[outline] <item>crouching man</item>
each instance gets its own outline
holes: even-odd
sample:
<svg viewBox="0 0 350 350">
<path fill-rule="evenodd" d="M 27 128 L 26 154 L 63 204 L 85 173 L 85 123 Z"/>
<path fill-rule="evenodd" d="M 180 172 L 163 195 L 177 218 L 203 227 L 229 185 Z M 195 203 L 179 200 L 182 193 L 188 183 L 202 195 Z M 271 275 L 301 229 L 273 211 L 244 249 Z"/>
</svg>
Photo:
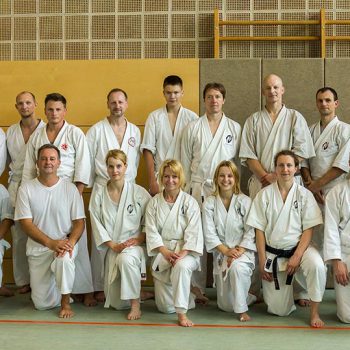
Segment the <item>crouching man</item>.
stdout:
<svg viewBox="0 0 350 350">
<path fill-rule="evenodd" d="M 50 309 L 60 306 L 59 318 L 69 318 L 75 316 L 70 306 L 70 299 L 75 277 L 75 258 L 78 252 L 78 241 L 83 232 L 85 225 L 85 217 L 82 199 L 75 185 L 69 181 L 57 177 L 57 170 L 60 165 L 60 150 L 52 144 L 45 144 L 38 149 L 37 165 L 39 174 L 37 178 L 24 183 L 20 188 L 17 198 L 15 214 L 15 220 L 19 221 L 24 232 L 28 235 L 27 252 L 30 275 L 31 296 L 36 309 L 41 310 Z"/>
<path fill-rule="evenodd" d="M 297 156 L 288 150 L 278 152 L 275 158 L 275 169 L 277 181 L 261 190 L 254 199 L 246 224 L 256 229 L 256 244 L 259 257 L 259 264 L 262 280 L 264 300 L 267 305 L 269 313 L 281 316 L 289 315 L 296 308 L 294 304 L 292 279 L 294 275 L 298 282 L 302 285 L 306 284 L 306 288 L 311 300 L 310 309 L 310 325 L 316 328 L 323 327 L 324 324 L 319 315 L 319 304 L 322 300 L 326 282 L 326 269 L 319 253 L 316 248 L 312 246 L 311 241 L 314 227 L 322 223 L 322 217 L 321 212 L 311 192 L 298 184 L 294 179 L 299 163 Z"/>
</svg>

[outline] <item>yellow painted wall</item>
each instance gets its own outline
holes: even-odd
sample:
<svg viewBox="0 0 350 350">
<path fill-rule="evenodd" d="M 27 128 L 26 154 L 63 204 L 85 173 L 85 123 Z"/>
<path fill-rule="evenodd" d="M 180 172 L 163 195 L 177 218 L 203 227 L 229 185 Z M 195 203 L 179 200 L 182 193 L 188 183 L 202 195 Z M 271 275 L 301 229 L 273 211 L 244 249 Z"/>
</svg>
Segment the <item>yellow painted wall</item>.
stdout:
<svg viewBox="0 0 350 350">
<path fill-rule="evenodd" d="M 29 90 L 35 94 L 38 102 L 37 115 L 45 120 L 43 102 L 46 94 L 53 92 L 61 92 L 67 99 L 67 121 L 80 127 L 85 133 L 90 126 L 108 115 L 108 110 L 106 106 L 106 96 L 111 89 L 117 87 L 124 89 L 128 93 L 129 108 L 126 113 L 128 120 L 139 126 L 142 132 L 148 113 L 164 104 L 162 89 L 163 80 L 167 75 L 174 74 L 181 76 L 184 82 L 185 95 L 182 103 L 188 108 L 198 113 L 199 107 L 199 59 L 174 59 L 158 60 L 149 60 L 105 60 L 83 61 L 44 61 L 22 62 L 0 62 L 0 125 L 5 131 L 9 125 L 17 122 L 19 117 L 14 107 L 15 97 L 20 91 Z M 7 251 L 4 261 L 4 283 L 12 282 L 11 251 Z M 146 187 L 146 182 L 143 160 L 141 160 L 137 179 L 138 183 Z M 88 189 L 84 195 L 85 203 L 90 198 Z M 5 173 L 1 178 L 1 183 L 5 184 L 7 176 Z M 5 237 L 11 242 L 9 234 Z"/>
</svg>

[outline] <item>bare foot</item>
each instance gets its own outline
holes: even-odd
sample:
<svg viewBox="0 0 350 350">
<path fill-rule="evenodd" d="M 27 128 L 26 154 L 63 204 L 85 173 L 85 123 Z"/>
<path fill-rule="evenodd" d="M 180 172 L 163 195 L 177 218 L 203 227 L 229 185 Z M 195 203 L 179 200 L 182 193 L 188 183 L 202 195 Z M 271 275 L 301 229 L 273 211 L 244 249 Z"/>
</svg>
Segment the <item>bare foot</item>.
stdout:
<svg viewBox="0 0 350 350">
<path fill-rule="evenodd" d="M 94 298 L 98 301 L 96 302 L 101 302 L 101 303 L 105 302 L 105 295 L 103 291 L 98 291 L 94 293 Z"/>
<path fill-rule="evenodd" d="M 30 285 L 28 284 L 26 285 L 22 285 L 24 286 L 19 287 L 19 289 L 17 290 L 19 294 L 25 294 L 30 292 L 31 290 Z"/>
<path fill-rule="evenodd" d="M 192 327 L 194 325 L 192 321 L 191 320 L 187 318 L 186 314 L 182 314 L 178 313 L 177 316 L 178 314 L 178 322 L 180 326 L 185 327 Z"/>
<path fill-rule="evenodd" d="M 296 301 L 296 302 L 299 306 L 304 307 L 309 307 L 311 305 L 311 301 L 308 299 L 299 299 L 297 300 Z"/>
<path fill-rule="evenodd" d="M 318 312 L 319 303 L 311 301 L 310 318 L 310 323 L 311 327 L 316 328 L 320 328 L 324 327 L 325 324 L 324 323 L 321 319 Z"/>
<path fill-rule="evenodd" d="M 136 320 L 141 318 L 140 302 L 137 300 L 131 300 L 131 309 L 128 315 L 127 314 L 127 319 L 130 320 Z"/>
<path fill-rule="evenodd" d="M 61 308 L 59 314 L 59 318 L 71 318 L 75 315 L 73 311 L 70 306 L 61 306 Z"/>
<path fill-rule="evenodd" d="M 242 313 L 240 314 L 239 315 L 239 321 L 242 322 L 246 322 L 252 319 L 250 317 L 247 313 Z"/>
<path fill-rule="evenodd" d="M 324 327 L 325 324 L 324 323 L 319 316 L 314 316 L 316 317 L 311 317 L 310 322 L 311 327 L 316 328 L 320 328 Z"/>
<path fill-rule="evenodd" d="M 95 298 L 94 297 L 93 293 L 85 293 L 87 294 L 83 294 L 83 299 L 84 297 L 83 301 L 84 305 L 88 307 L 92 307 L 97 305 L 97 302 Z"/>
<path fill-rule="evenodd" d="M 140 297 L 141 301 L 150 300 L 150 299 L 154 299 L 155 295 L 154 292 L 141 290 Z"/>
<path fill-rule="evenodd" d="M 5 286 L 1 286 L 3 287 L 0 287 L 0 296 L 7 297 L 9 297 L 14 296 L 14 292 L 6 287 Z"/>
<path fill-rule="evenodd" d="M 72 318 L 74 315 L 74 313 L 70 305 L 70 295 L 68 294 L 64 295 L 62 295 L 61 302 L 61 308 L 59 314 L 59 318 Z"/>
<path fill-rule="evenodd" d="M 193 287 L 192 286 L 191 291 L 195 296 L 195 302 L 198 304 L 207 305 L 209 303 L 209 299 L 204 295 L 198 287 Z"/>
</svg>

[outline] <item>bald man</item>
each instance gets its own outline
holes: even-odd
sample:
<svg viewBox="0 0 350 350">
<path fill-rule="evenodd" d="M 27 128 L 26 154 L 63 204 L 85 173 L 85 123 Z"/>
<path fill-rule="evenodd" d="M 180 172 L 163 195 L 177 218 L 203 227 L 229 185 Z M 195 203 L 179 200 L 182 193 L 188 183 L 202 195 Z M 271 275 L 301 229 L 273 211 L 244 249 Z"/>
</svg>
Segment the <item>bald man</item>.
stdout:
<svg viewBox="0 0 350 350">
<path fill-rule="evenodd" d="M 265 100 L 265 105 L 263 109 L 251 115 L 246 121 L 243 129 L 239 156 L 243 166 L 247 166 L 253 174 L 248 183 L 249 195 L 253 199 L 260 190 L 262 188 L 276 182 L 276 175 L 274 167 L 274 156 L 280 151 L 284 149 L 291 150 L 297 155 L 299 159 L 308 159 L 315 156 L 313 142 L 305 119 L 298 111 L 288 108 L 284 105 L 282 100 L 285 89 L 281 78 L 274 74 L 270 74 L 263 79 L 262 86 L 262 94 Z M 260 289 L 260 282 L 253 278 L 251 290 L 253 294 L 259 293 Z M 301 299 L 308 298 L 305 296 L 296 297 Z"/>
<path fill-rule="evenodd" d="M 28 91 L 22 91 L 16 97 L 16 102 L 15 107 L 21 118 L 19 122 L 10 126 L 7 131 L 7 147 L 9 158 L 9 182 L 8 189 L 10 197 L 10 201 L 14 210 L 18 189 L 21 183 L 23 169 L 28 141 L 31 135 L 39 131 L 45 124 L 42 120 L 36 117 L 36 111 L 37 103 L 34 94 Z M 27 235 L 22 230 L 18 222 L 15 222 L 11 228 L 12 238 L 13 260 L 13 272 L 15 283 L 19 287 L 18 292 L 22 294 L 30 291 L 30 280 L 28 262 L 26 254 Z"/>
</svg>

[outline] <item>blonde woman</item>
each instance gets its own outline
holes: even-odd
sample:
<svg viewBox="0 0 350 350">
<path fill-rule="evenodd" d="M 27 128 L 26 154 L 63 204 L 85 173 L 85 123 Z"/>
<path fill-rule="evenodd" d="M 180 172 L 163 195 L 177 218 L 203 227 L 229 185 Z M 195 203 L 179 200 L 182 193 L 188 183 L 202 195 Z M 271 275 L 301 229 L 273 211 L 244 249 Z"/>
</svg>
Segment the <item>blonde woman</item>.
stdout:
<svg viewBox="0 0 350 350">
<path fill-rule="evenodd" d="M 215 192 L 204 201 L 202 216 L 203 220 L 203 227 L 206 247 L 208 252 L 212 252 L 214 257 L 213 266 L 214 279 L 217 289 L 217 299 L 218 307 L 227 312 L 233 311 L 239 315 L 239 320 L 243 322 L 251 319 L 247 313 L 248 307 L 248 294 L 252 273 L 254 269 L 254 253 L 256 249 L 254 241 L 254 230 L 250 227 L 246 225 L 246 219 L 250 208 L 251 202 L 250 198 L 241 193 L 239 185 L 239 174 L 234 163 L 230 161 L 222 161 L 217 167 L 215 171 L 214 178 Z M 255 296 L 249 295 L 249 301 L 251 302 L 256 300 Z"/>
<path fill-rule="evenodd" d="M 185 180 L 182 164 L 176 160 L 167 160 L 162 163 L 159 172 L 159 181 L 162 191 L 151 199 L 146 210 L 146 238 L 148 254 L 153 257 L 152 264 L 152 273 L 154 278 L 155 294 L 155 300 L 158 310 L 165 313 L 177 313 L 179 325 L 185 327 L 193 327 L 193 322 L 186 317 L 187 310 L 195 307 L 194 296 L 190 293 L 192 272 L 199 269 L 199 258 L 203 251 L 203 238 L 200 213 L 199 207 L 195 199 L 183 191 Z"/>
<path fill-rule="evenodd" d="M 104 290 L 106 297 L 105 307 L 113 307 L 119 310 L 127 309 L 131 307 L 131 311 L 127 314 L 127 319 L 132 320 L 141 318 L 140 301 L 141 280 L 145 275 L 145 253 L 144 249 L 145 235 L 143 227 L 143 220 L 146 206 L 150 198 L 148 192 L 140 186 L 125 181 L 125 175 L 127 167 L 127 156 L 122 150 L 112 150 L 107 153 L 106 159 L 107 171 L 110 179 L 106 186 L 100 188 L 90 203 L 91 222 L 97 248 L 103 250 L 107 250 L 104 269 Z"/>
</svg>

